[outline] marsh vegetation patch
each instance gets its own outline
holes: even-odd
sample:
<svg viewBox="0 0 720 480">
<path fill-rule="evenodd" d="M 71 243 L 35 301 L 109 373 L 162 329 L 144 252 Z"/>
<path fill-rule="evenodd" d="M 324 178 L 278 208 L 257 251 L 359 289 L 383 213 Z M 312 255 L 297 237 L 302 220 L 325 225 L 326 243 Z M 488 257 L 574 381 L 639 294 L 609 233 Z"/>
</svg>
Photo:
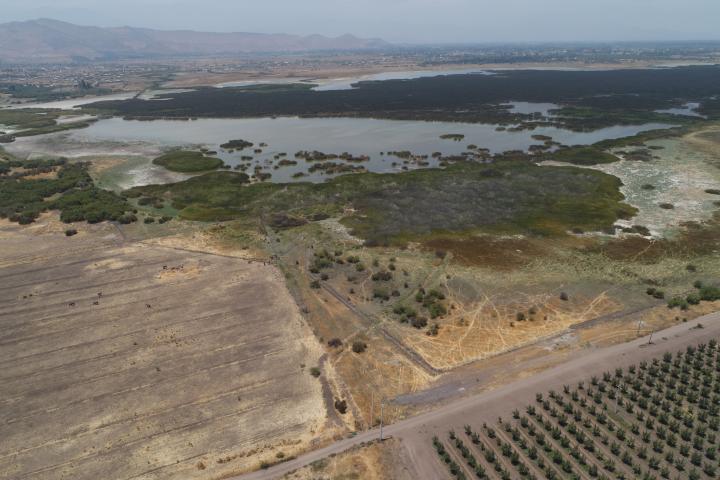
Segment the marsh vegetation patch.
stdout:
<svg viewBox="0 0 720 480">
<path fill-rule="evenodd" d="M 153 160 L 153 164 L 162 166 L 171 171 L 183 173 L 191 173 L 204 172 L 217 169 L 223 165 L 223 161 L 217 158 L 208 156 L 201 152 L 193 151 L 179 150 L 167 153 Z"/>
<path fill-rule="evenodd" d="M 222 172 L 203 175 L 173 185 L 138 187 L 135 192 L 168 197 L 185 218 L 197 220 L 214 220 L 284 213 L 301 215 L 320 210 L 341 214 L 344 207 L 353 207 L 358 212 L 343 221 L 355 234 L 373 242 L 392 242 L 444 231 L 492 230 L 550 235 L 561 233 L 573 228 L 596 231 L 610 228 L 618 218 L 629 218 L 636 211 L 624 203 L 617 178 L 598 172 L 570 167 L 540 167 L 525 161 L 509 161 L 487 166 L 471 162 L 462 162 L 441 170 L 420 170 L 394 175 L 362 174 L 339 177 L 324 184 L 248 184 L 249 176 L 240 173 Z"/>
</svg>

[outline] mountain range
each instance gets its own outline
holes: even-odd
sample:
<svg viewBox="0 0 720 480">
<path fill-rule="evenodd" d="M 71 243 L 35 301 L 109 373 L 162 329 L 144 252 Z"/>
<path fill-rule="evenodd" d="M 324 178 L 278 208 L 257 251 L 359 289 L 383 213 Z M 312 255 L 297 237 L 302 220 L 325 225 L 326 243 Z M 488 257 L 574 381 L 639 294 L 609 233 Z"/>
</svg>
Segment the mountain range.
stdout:
<svg viewBox="0 0 720 480">
<path fill-rule="evenodd" d="M 278 52 L 297 52 L 327 50 L 358 50 L 383 48 L 390 44 L 378 39 L 363 39 L 348 35 L 332 38 L 319 35 L 302 36 L 285 34 L 238 33 L 218 33 L 183 30 L 169 31 L 128 27 L 106 28 L 79 25 L 48 19 L 38 19 L 29 21 L 0 24 L 0 61 L 11 63 L 61 63 L 166 57 L 236 55 L 251 53 Z"/>
</svg>

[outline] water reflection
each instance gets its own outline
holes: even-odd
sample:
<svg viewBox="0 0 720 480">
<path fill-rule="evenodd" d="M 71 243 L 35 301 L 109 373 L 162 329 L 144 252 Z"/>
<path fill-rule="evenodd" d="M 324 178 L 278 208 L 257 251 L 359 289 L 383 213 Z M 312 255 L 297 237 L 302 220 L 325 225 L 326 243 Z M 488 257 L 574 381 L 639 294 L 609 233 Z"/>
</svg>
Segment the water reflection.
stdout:
<svg viewBox="0 0 720 480">
<path fill-rule="evenodd" d="M 132 121 L 117 118 L 102 120 L 85 129 L 74 131 L 64 136 L 64 154 L 69 155 L 68 146 L 75 143 L 86 150 L 89 145 L 106 142 L 113 144 L 148 145 L 163 147 L 204 147 L 214 152 L 232 167 L 248 163 L 250 171 L 257 166 L 272 174 L 271 181 L 284 182 L 301 180 L 322 181 L 328 176 L 320 171 L 307 173 L 312 162 L 294 156 L 296 152 L 305 150 L 336 154 L 348 153 L 354 156 L 366 155 L 370 160 L 354 163 L 374 172 L 397 172 L 407 169 L 438 166 L 440 159 L 432 155 L 437 152 L 449 156 L 485 149 L 490 153 L 518 150 L 527 151 L 531 145 L 541 145 L 543 141 L 532 136 L 547 136 L 565 145 L 590 144 L 607 139 L 629 136 L 648 130 L 669 127 L 663 124 L 653 124 L 608 127 L 591 132 L 576 132 L 550 127 L 518 131 L 497 131 L 495 125 L 437 122 L 405 121 L 345 118 L 308 118 L 283 117 L 279 118 L 233 119 L 202 119 L 190 121 L 159 120 L 150 122 Z M 233 151 L 222 149 L 220 145 L 232 139 L 243 139 L 254 143 L 254 147 Z M 390 152 L 408 152 L 414 155 L 428 157 L 419 162 L 414 162 Z M 456 139 L 440 139 L 445 134 L 457 134 Z M 331 160 L 340 164 L 344 160 Z M 297 177 L 302 172 L 305 176 Z"/>
</svg>

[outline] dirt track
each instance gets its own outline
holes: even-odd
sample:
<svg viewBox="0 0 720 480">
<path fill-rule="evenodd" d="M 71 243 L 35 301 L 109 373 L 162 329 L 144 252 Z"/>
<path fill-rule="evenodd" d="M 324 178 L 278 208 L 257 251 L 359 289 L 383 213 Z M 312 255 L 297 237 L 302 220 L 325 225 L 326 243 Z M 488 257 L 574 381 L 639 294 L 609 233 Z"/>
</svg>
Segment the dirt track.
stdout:
<svg viewBox="0 0 720 480">
<path fill-rule="evenodd" d="M 610 347 L 585 350 L 583 355 L 559 366 L 491 391 L 459 400 L 437 409 L 386 427 L 385 433 L 401 440 L 407 452 L 410 464 L 415 470 L 415 479 L 432 479 L 449 477 L 446 469 L 437 459 L 430 440 L 433 435 L 446 433 L 450 429 L 461 430 L 464 424 L 498 420 L 499 415 L 507 417 L 514 408 L 521 408 L 531 402 L 536 392 L 545 392 L 550 389 L 561 389 L 564 384 L 573 384 L 590 376 L 655 357 L 667 351 L 676 351 L 720 335 L 720 312 L 699 318 L 687 323 L 682 323 L 653 335 L 653 344 L 648 344 L 649 337 L 644 337 L 631 342 Z M 235 478 L 235 480 L 269 480 L 330 455 L 340 453 L 353 446 L 377 438 L 379 431 L 374 429 L 336 443 L 274 467 Z M 695 328 L 700 323 L 704 328 Z"/>
</svg>

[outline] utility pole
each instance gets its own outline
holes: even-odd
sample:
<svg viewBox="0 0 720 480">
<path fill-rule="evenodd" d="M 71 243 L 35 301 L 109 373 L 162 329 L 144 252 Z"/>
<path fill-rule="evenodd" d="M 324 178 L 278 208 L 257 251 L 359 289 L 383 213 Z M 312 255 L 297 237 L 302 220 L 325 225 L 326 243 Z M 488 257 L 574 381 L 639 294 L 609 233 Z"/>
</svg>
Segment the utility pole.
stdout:
<svg viewBox="0 0 720 480">
<path fill-rule="evenodd" d="M 384 400 L 385 399 L 381 400 L 381 404 L 380 423 L 380 436 L 379 438 L 381 443 L 383 440 L 383 424 L 384 404 Z"/>
<path fill-rule="evenodd" d="M 370 430 L 373 427 L 374 423 L 373 415 L 374 411 L 374 391 L 371 391 L 371 404 L 370 413 L 369 426 Z"/>
</svg>

